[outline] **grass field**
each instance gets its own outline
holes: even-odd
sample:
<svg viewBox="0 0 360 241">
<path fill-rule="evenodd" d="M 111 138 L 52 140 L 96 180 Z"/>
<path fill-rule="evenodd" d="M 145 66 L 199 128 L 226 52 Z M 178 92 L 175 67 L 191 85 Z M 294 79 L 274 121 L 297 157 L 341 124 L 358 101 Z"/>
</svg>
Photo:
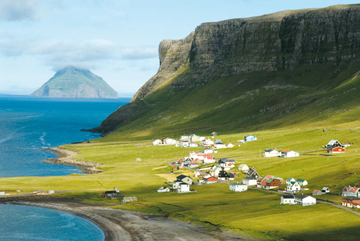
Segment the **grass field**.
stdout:
<svg viewBox="0 0 360 241">
<path fill-rule="evenodd" d="M 104 138 L 87 143 L 65 146 L 78 152 L 78 159 L 102 163 L 103 173 L 90 175 L 72 175 L 64 177 L 33 177 L 1 178 L 1 189 L 8 191 L 19 189 L 26 191 L 41 190 L 62 190 L 71 192 L 63 195 L 79 199 L 85 202 L 113 205 L 113 207 L 150 213 L 157 213 L 205 225 L 211 230 L 226 229 L 236 232 L 268 240 L 278 240 L 282 238 L 289 240 L 357 240 L 360 233 L 360 217 L 332 206 L 325 204 L 307 207 L 280 205 L 280 195 L 259 190 L 251 190 L 241 193 L 229 192 L 227 184 L 216 184 L 191 187 L 196 191 L 188 194 L 166 193 L 157 193 L 156 189 L 169 180 L 175 180 L 180 171 L 170 175 L 171 167 L 166 163 L 186 156 L 190 150 L 201 150 L 201 148 L 179 148 L 172 146 L 151 146 L 151 140 L 123 141 L 114 142 Z M 292 128 L 223 135 L 217 137 L 226 142 L 237 143 L 234 148 L 220 149 L 218 153 L 214 154 L 216 158 L 227 157 L 235 159 L 238 164 L 245 163 L 256 168 L 260 175 L 272 174 L 286 179 L 290 177 L 308 179 L 309 194 L 314 189 L 320 189 L 324 186 L 330 187 L 332 194 L 321 197 L 322 199 L 339 203 L 341 190 L 346 185 L 358 185 L 360 181 L 359 140 L 358 122 L 353 122 L 346 125 L 322 126 L 315 127 L 311 125 L 305 128 Z M 104 199 L 101 194 L 106 190 L 110 190 L 117 186 L 125 196 L 138 196 L 138 203 L 119 205 L 121 201 Z M 301 153 L 299 158 L 263 158 L 260 153 L 266 148 L 292 149 Z M 343 143 L 352 143 L 343 154 L 327 154 L 323 148 L 331 139 L 336 139 Z M 259 138 L 255 141 L 239 145 L 236 141 L 242 139 L 245 134 L 254 134 Z M 241 181 L 243 175 L 239 174 L 235 181 Z M 187 169 L 183 174 L 192 175 Z M 136 158 L 141 158 L 142 162 L 137 162 Z M 323 133 L 323 127 L 328 130 Z"/>
</svg>

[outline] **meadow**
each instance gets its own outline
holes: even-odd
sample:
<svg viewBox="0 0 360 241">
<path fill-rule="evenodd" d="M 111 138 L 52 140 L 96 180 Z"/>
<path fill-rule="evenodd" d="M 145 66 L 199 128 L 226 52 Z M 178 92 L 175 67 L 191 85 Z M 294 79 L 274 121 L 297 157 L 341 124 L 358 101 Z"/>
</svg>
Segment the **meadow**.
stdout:
<svg viewBox="0 0 360 241">
<path fill-rule="evenodd" d="M 224 229 L 262 239 L 269 240 L 357 240 L 359 233 L 360 217 L 348 212 L 324 203 L 308 207 L 280 205 L 280 194 L 254 189 L 239 193 L 230 192 L 227 183 L 195 186 L 191 186 L 194 192 L 185 194 L 171 193 L 157 193 L 156 190 L 167 182 L 175 180 L 178 174 L 193 175 L 189 170 L 170 172 L 173 168 L 166 163 L 187 156 L 189 151 L 197 151 L 203 148 L 183 148 L 171 146 L 151 146 L 151 139 L 139 140 L 123 137 L 121 141 L 114 141 L 111 136 L 85 143 L 63 146 L 78 152 L 77 159 L 101 163 L 103 172 L 99 174 L 85 175 L 76 174 L 63 177 L 32 177 L 2 178 L 2 189 L 9 192 L 20 189 L 24 191 L 47 190 L 66 191 L 62 196 L 69 197 L 84 202 L 149 213 L 161 214 L 174 218 L 205 225 L 210 230 Z M 217 137 L 225 142 L 237 143 L 234 148 L 220 149 L 214 156 L 218 158 L 226 157 L 235 159 L 238 165 L 242 163 L 255 167 L 260 175 L 275 175 L 286 179 L 290 177 L 306 179 L 309 183 L 307 193 L 325 186 L 331 188 L 331 194 L 319 198 L 337 203 L 341 203 L 340 190 L 346 185 L 359 185 L 360 178 L 359 143 L 359 132 L 357 122 L 328 126 L 319 122 L 317 127 L 313 125 L 294 126 L 289 128 L 221 135 Z M 267 148 L 290 149 L 300 152 L 300 157 L 292 158 L 263 158 L 261 152 Z M 120 200 L 110 200 L 103 197 L 104 191 L 113 189 L 118 186 L 122 195 L 138 197 L 138 202 L 120 205 Z M 352 144 L 343 154 L 327 154 L 323 146 L 333 139 L 337 139 L 342 143 Z M 237 142 L 247 134 L 257 135 L 258 141 L 241 144 Z M 244 175 L 240 173 L 234 181 L 241 181 Z M 139 157 L 143 161 L 135 161 Z"/>
</svg>

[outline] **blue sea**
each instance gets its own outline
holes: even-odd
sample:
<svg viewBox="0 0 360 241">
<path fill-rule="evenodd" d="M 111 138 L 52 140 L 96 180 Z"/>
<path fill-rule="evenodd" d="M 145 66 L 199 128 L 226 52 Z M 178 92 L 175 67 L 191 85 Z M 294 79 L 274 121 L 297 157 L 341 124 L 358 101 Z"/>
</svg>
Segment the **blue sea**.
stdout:
<svg viewBox="0 0 360 241">
<path fill-rule="evenodd" d="M 67 166 L 43 163 L 42 160 L 55 157 L 53 152 L 41 150 L 44 148 L 57 146 L 74 142 L 79 142 L 100 137 L 99 134 L 79 131 L 83 129 L 90 129 L 100 125 L 105 118 L 121 106 L 129 102 L 129 98 L 112 100 L 106 99 L 60 99 L 34 98 L 27 96 L 0 96 L 0 177 L 37 176 L 52 176 L 69 175 L 75 173 L 82 173 L 78 168 Z M 104 234 L 97 226 L 82 218 L 69 214 L 42 208 L 0 204 L 0 240 L 55 240 L 59 241 L 72 240 L 104 240 Z"/>
</svg>

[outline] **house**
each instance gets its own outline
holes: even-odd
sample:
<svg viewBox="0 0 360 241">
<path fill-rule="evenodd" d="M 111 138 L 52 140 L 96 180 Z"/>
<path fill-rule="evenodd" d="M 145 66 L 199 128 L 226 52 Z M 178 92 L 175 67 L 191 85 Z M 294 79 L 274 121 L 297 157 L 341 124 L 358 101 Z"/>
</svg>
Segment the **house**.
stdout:
<svg viewBox="0 0 360 241">
<path fill-rule="evenodd" d="M 339 141 L 335 140 L 331 140 L 325 147 L 327 150 L 337 147 L 344 147 Z"/>
<path fill-rule="evenodd" d="M 176 177 L 178 181 L 181 181 L 190 185 L 192 184 L 192 178 L 189 176 L 184 175 L 180 175 Z"/>
<path fill-rule="evenodd" d="M 162 141 L 159 139 L 155 139 L 152 141 L 152 145 L 158 145 L 162 144 Z"/>
<path fill-rule="evenodd" d="M 215 163 L 215 158 L 213 158 L 213 156 L 209 154 L 205 154 L 204 157 L 204 161 L 203 159 L 204 163 L 205 164 Z"/>
<path fill-rule="evenodd" d="M 212 139 L 207 138 L 201 143 L 205 146 L 210 146 L 214 145 L 214 141 L 210 140 Z"/>
<path fill-rule="evenodd" d="M 312 193 L 313 196 L 323 195 L 324 193 L 322 191 L 318 190 L 314 190 Z"/>
<path fill-rule="evenodd" d="M 217 134 L 216 132 L 212 132 L 211 135 L 213 138 L 218 135 Z"/>
<path fill-rule="evenodd" d="M 218 179 L 221 180 L 234 180 L 234 175 L 231 173 L 227 173 L 224 169 L 225 168 L 221 167 L 222 169 L 219 173 L 218 175 Z"/>
<path fill-rule="evenodd" d="M 227 148 L 226 144 L 222 143 L 222 140 L 220 140 L 216 139 L 214 142 L 214 147 L 218 149 L 223 148 Z"/>
<path fill-rule="evenodd" d="M 330 189 L 327 187 L 323 187 L 322 192 L 325 193 L 330 193 Z"/>
<path fill-rule="evenodd" d="M 231 143 L 229 143 L 225 145 L 227 146 L 225 147 L 229 148 L 233 148 L 235 145 Z"/>
<path fill-rule="evenodd" d="M 194 162 L 191 162 L 187 164 L 187 167 L 190 168 L 194 168 L 199 166 L 200 165 Z"/>
<path fill-rule="evenodd" d="M 295 193 L 300 191 L 301 189 L 301 187 L 299 183 L 297 182 L 290 182 L 287 186 L 286 191 L 291 193 Z"/>
<path fill-rule="evenodd" d="M 184 183 L 180 180 L 175 180 L 172 185 L 172 189 L 175 190 L 177 190 L 179 187 L 181 183 Z"/>
<path fill-rule="evenodd" d="M 304 179 L 298 179 L 295 181 L 301 185 L 299 186 L 304 186 L 308 185 L 308 182 Z"/>
<path fill-rule="evenodd" d="M 194 134 L 190 134 L 189 136 L 189 140 L 192 142 L 199 142 L 200 140 L 200 136 L 198 136 Z"/>
<path fill-rule="evenodd" d="M 268 189 L 271 189 L 279 187 L 282 184 L 283 180 L 284 179 L 271 175 L 266 175 L 268 176 L 263 176 L 259 177 L 257 184 L 257 187 Z"/>
<path fill-rule="evenodd" d="M 117 197 L 118 196 L 118 192 L 116 190 L 113 190 L 109 191 L 105 191 L 104 196 L 105 197 Z"/>
<path fill-rule="evenodd" d="M 180 183 L 177 189 L 177 192 L 180 193 L 185 193 L 190 192 L 190 184 L 184 183 Z"/>
<path fill-rule="evenodd" d="M 346 150 L 342 147 L 335 147 L 333 148 L 327 149 L 327 153 L 344 153 L 345 151 Z"/>
<path fill-rule="evenodd" d="M 295 179 L 291 177 L 286 180 L 286 184 L 290 184 L 291 182 L 295 182 Z"/>
<path fill-rule="evenodd" d="M 199 144 L 194 142 L 190 142 L 189 145 L 189 147 L 198 147 L 199 145 Z"/>
<path fill-rule="evenodd" d="M 167 187 L 162 187 L 164 186 L 161 187 L 156 191 L 160 193 L 161 192 L 170 192 L 170 189 Z"/>
<path fill-rule="evenodd" d="M 296 195 L 295 198 L 295 203 L 299 205 L 305 206 L 314 205 L 316 204 L 316 198 L 306 195 L 302 194 L 300 195 Z"/>
<path fill-rule="evenodd" d="M 256 139 L 258 138 L 252 135 L 247 135 L 245 136 L 244 137 L 244 141 L 247 142 L 258 140 Z"/>
<path fill-rule="evenodd" d="M 246 191 L 248 188 L 248 186 L 247 185 L 236 182 L 235 183 L 231 183 L 229 186 L 229 190 L 231 191 L 238 192 Z"/>
<path fill-rule="evenodd" d="M 209 154 L 213 153 L 213 150 L 210 148 L 205 148 L 203 151 L 204 154 Z"/>
<path fill-rule="evenodd" d="M 174 145 L 178 142 L 176 140 L 169 138 L 166 138 L 162 139 L 162 144 L 165 145 Z"/>
<path fill-rule="evenodd" d="M 183 141 L 179 144 L 181 144 L 181 147 L 189 147 L 189 141 Z"/>
<path fill-rule="evenodd" d="M 292 195 L 284 195 L 281 197 L 281 201 L 280 204 L 287 204 L 294 205 L 295 203 L 295 197 Z"/>
<path fill-rule="evenodd" d="M 278 157 L 280 156 L 280 152 L 279 152 L 276 150 L 270 149 L 266 149 L 268 150 L 264 150 L 263 155 L 265 157 Z"/>
<path fill-rule="evenodd" d="M 245 177 L 242 181 L 242 183 L 248 186 L 256 186 L 257 184 L 257 178 L 253 177 Z"/>
<path fill-rule="evenodd" d="M 184 134 L 182 136 L 181 134 L 180 140 L 182 141 L 189 140 L 189 136 Z"/>
<path fill-rule="evenodd" d="M 348 196 L 359 197 L 360 189 L 357 187 L 345 186 L 342 190 L 342 196 Z"/>
<path fill-rule="evenodd" d="M 245 164 L 240 164 L 238 168 L 238 170 L 245 172 L 248 172 L 249 171 L 249 167 Z"/>
<path fill-rule="evenodd" d="M 219 158 L 218 165 L 224 168 L 226 170 L 224 171 L 229 171 L 230 169 L 235 167 L 235 165 L 236 161 L 232 159 L 225 158 L 221 158 L 220 160 Z"/>
<path fill-rule="evenodd" d="M 204 183 L 208 184 L 217 183 L 218 179 L 218 178 L 211 176 L 212 177 L 203 178 L 204 182 Z"/>
<path fill-rule="evenodd" d="M 216 177 L 218 177 L 220 172 L 222 169 L 222 167 L 215 165 L 213 165 L 210 171 L 210 175 Z"/>
<path fill-rule="evenodd" d="M 347 197 L 342 199 L 342 205 L 347 207 L 354 208 L 360 208 L 360 198 L 354 197 Z"/>
<path fill-rule="evenodd" d="M 299 153 L 291 150 L 282 150 L 280 156 L 283 157 L 298 157 L 299 155 Z"/>
</svg>

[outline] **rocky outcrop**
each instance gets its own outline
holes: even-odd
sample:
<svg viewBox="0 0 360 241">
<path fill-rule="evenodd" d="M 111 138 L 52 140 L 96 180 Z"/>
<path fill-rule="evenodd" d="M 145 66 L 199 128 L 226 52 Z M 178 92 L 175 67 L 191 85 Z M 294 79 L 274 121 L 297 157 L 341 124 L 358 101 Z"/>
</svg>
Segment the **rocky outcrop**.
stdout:
<svg viewBox="0 0 360 241">
<path fill-rule="evenodd" d="M 275 71 L 293 68 L 300 65 L 330 62 L 335 65 L 346 64 L 357 58 L 360 51 L 360 5 L 340 5 L 322 9 L 312 9 L 293 11 L 285 11 L 253 18 L 225 20 L 227 21 L 200 24 L 187 38 L 180 40 L 165 40 L 160 43 L 159 49 L 160 65 L 158 73 L 139 89 L 132 101 L 143 98 L 154 92 L 166 83 L 177 89 L 191 88 L 218 78 L 256 71 Z M 181 74 L 184 76 L 173 81 L 172 80 Z"/>
<path fill-rule="evenodd" d="M 118 93 L 114 90 L 100 77 L 94 74 L 88 70 L 77 68 L 70 66 L 59 71 L 47 82 L 41 87 L 33 93 L 32 92 L 31 96 L 41 97 L 64 98 L 118 98 Z"/>
</svg>

